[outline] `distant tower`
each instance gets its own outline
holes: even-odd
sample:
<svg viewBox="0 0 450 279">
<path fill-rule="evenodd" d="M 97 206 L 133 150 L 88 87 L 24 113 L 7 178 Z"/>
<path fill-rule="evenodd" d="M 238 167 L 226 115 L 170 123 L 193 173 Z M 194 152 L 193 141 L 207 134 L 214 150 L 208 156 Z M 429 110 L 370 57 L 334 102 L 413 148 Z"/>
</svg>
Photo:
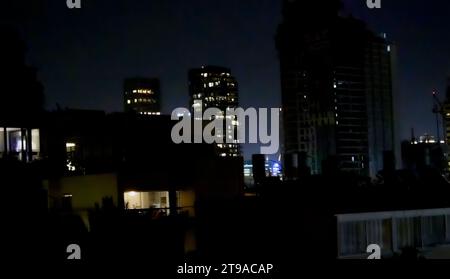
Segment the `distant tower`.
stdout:
<svg viewBox="0 0 450 279">
<path fill-rule="evenodd" d="M 203 111 L 210 107 L 214 107 L 219 109 L 225 114 L 228 109 L 237 108 L 238 104 L 238 84 L 236 80 L 231 74 L 230 69 L 216 66 L 203 66 L 205 67 L 190 70 L 188 75 L 189 83 L 190 105 L 193 111 L 203 110 Z M 240 155 L 239 145 L 237 140 L 233 139 L 234 143 L 226 143 L 226 132 L 224 132 L 224 144 L 217 144 L 221 157 L 230 156 L 235 157 Z M 236 132 L 237 128 L 237 124 L 236 119 L 233 119 L 232 125 L 224 129 Z M 200 101 L 202 102 L 202 106 L 200 108 Z"/>
<path fill-rule="evenodd" d="M 392 93 L 392 69 L 391 58 L 393 45 L 386 40 L 385 35 L 378 35 L 368 30 L 364 22 L 351 18 L 344 18 L 339 15 L 340 1 L 320 0 L 284 0 L 283 21 L 279 26 L 276 41 L 280 61 L 284 134 L 284 151 L 286 158 L 299 153 L 306 155 L 307 163 L 313 174 L 323 173 L 324 169 L 354 172 L 364 175 L 374 175 L 383 168 L 383 154 L 394 149 L 394 131 Z"/>
<path fill-rule="evenodd" d="M 445 135 L 445 139 L 447 144 L 449 144 L 450 142 L 450 78 L 449 76 L 447 82 L 446 99 L 444 105 L 444 111 L 443 116 Z"/>
<path fill-rule="evenodd" d="M 129 78 L 124 81 L 124 108 L 125 112 L 129 112 L 133 111 L 139 114 L 144 115 L 161 115 L 160 100 L 160 83 L 158 79 L 150 78 Z"/>
</svg>

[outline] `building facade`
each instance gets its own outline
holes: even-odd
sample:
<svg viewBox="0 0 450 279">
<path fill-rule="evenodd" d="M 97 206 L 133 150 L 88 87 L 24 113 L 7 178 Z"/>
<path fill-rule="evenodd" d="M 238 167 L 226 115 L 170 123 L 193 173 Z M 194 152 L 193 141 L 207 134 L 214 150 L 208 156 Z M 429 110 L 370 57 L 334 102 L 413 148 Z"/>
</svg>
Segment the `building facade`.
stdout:
<svg viewBox="0 0 450 279">
<path fill-rule="evenodd" d="M 217 108 L 221 110 L 225 116 L 230 109 L 234 109 L 238 107 L 238 84 L 236 79 L 231 74 L 231 70 L 223 67 L 213 66 L 204 66 L 197 69 L 191 69 L 188 74 L 189 82 L 190 105 L 194 114 L 195 115 L 204 111 L 209 108 Z M 223 138 L 223 143 L 217 144 L 220 156 L 225 157 L 229 156 L 233 157 L 240 156 L 240 149 L 236 134 L 238 125 L 236 117 L 227 120 L 231 125 L 226 124 L 222 131 L 222 135 L 218 134 L 218 136 Z M 234 134 L 233 138 L 227 139 L 227 134 Z"/>
<path fill-rule="evenodd" d="M 450 76 L 447 81 L 446 98 L 444 105 L 444 120 L 443 118 L 444 124 L 444 141 L 445 139 L 447 144 L 450 143 Z"/>
<path fill-rule="evenodd" d="M 345 18 L 338 15 L 340 1 L 335 1 L 335 5 L 321 5 L 319 0 L 314 4 L 302 1 L 284 1 L 284 19 L 278 30 L 276 41 L 279 54 L 281 73 L 284 135 L 284 155 L 301 153 L 306 154 L 307 163 L 314 175 L 332 170 L 356 172 L 363 175 L 374 175 L 383 168 L 383 154 L 394 149 L 394 134 L 392 96 L 392 81 L 391 56 L 393 48 L 384 35 L 379 36 L 370 31 L 363 22 L 352 18 Z"/>
<path fill-rule="evenodd" d="M 343 259 L 366 259 L 369 255 L 367 252 L 367 247 L 372 244 L 377 244 L 381 249 L 381 254 L 382 258 L 392 258 L 408 249 L 412 248 L 417 249 L 418 256 L 428 259 L 442 259 L 447 258 L 450 254 L 450 248 L 448 244 L 450 241 L 450 208 L 438 208 L 436 209 L 393 211 L 336 215 L 337 221 L 338 243 L 338 258 Z"/>
<path fill-rule="evenodd" d="M 124 108 L 126 112 L 134 111 L 135 112 L 142 115 L 161 115 L 160 96 L 160 82 L 158 79 L 146 78 L 131 78 L 124 81 Z"/>
<path fill-rule="evenodd" d="M 420 171 L 429 168 L 436 169 L 443 173 L 448 170 L 448 146 L 442 142 L 439 142 L 435 137 L 425 134 L 417 139 L 413 137 L 410 141 L 403 141 L 401 147 L 403 165 L 404 169 Z"/>
<path fill-rule="evenodd" d="M 2 87 L 0 94 L 0 159 L 16 159 L 23 162 L 30 162 L 40 157 L 40 138 L 39 123 L 44 110 L 44 90 L 43 86 L 37 78 L 37 69 L 26 64 L 26 45 L 19 35 L 16 31 L 5 26 L 0 26 L 0 32 L 4 39 L 4 43 L 0 45 L 0 59 L 2 62 L 0 69 L 0 83 Z"/>
</svg>

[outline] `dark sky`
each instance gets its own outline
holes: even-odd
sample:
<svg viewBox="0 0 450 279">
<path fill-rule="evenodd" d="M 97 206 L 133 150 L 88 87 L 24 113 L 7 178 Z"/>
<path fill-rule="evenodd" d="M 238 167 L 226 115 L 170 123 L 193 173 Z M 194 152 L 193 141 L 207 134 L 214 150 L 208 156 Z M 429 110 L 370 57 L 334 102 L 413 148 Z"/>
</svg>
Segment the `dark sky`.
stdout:
<svg viewBox="0 0 450 279">
<path fill-rule="evenodd" d="M 186 107 L 188 103 L 187 72 L 189 68 L 210 64 L 230 67 L 240 83 L 240 102 L 242 107 L 278 107 L 280 103 L 279 67 L 274 42 L 276 28 L 281 19 L 281 0 L 86 0 L 82 0 L 82 10 L 68 10 L 65 0 L 15 0 L 14 7 L 2 4 L 2 18 L 11 18 L 18 22 L 24 38 L 29 46 L 28 62 L 39 69 L 39 80 L 44 82 L 48 108 L 52 110 L 57 102 L 63 107 L 97 109 L 109 111 L 118 111 L 122 109 L 122 78 L 137 75 L 141 76 L 160 77 L 162 84 L 163 112 L 170 113 L 173 108 L 181 106 Z M 367 10 L 366 0 L 344 0 L 347 12 L 366 21 L 373 30 L 386 33 L 397 46 L 397 89 L 395 99 L 396 122 L 399 140 L 409 137 L 411 127 L 416 127 L 416 134 L 436 133 L 434 117 L 431 112 L 432 105 L 431 92 L 434 88 L 443 93 L 447 76 L 450 72 L 450 0 L 382 0 L 382 10 Z M 247 154 L 257 151 L 256 146 L 245 146 Z"/>
</svg>

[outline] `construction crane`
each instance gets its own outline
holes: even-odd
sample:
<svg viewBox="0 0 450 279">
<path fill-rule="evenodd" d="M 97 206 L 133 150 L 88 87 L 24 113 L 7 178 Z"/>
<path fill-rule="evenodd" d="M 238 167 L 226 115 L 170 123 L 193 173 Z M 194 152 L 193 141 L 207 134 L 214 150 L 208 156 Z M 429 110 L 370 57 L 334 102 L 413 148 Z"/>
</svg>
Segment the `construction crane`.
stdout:
<svg viewBox="0 0 450 279">
<path fill-rule="evenodd" d="M 437 139 L 437 143 L 441 143 L 441 138 L 440 127 L 439 118 L 442 117 L 443 126 L 443 130 L 445 133 L 445 121 L 446 115 L 443 103 L 441 101 L 438 96 L 436 91 L 434 90 L 432 94 L 433 96 L 433 101 L 434 105 L 433 108 L 433 112 L 436 116 Z M 445 135 L 444 137 L 444 142 L 445 140 Z"/>
</svg>

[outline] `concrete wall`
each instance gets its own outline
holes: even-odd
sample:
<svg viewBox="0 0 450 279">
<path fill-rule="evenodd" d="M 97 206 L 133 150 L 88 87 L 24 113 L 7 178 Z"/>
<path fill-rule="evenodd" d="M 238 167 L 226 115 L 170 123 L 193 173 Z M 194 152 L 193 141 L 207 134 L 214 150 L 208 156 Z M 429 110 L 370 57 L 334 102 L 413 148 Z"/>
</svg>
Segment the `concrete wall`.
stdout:
<svg viewBox="0 0 450 279">
<path fill-rule="evenodd" d="M 44 184 L 48 190 L 49 196 L 49 209 L 61 209 L 64 195 L 72 195 L 72 208 L 75 213 L 81 216 L 85 224 L 89 229 L 88 214 L 88 210 L 94 209 L 96 202 L 100 207 L 102 204 L 102 199 L 106 197 L 112 198 L 114 205 L 118 205 L 119 196 L 117 175 L 112 173 L 113 174 L 104 174 L 80 176 L 66 177 L 44 181 Z"/>
</svg>

